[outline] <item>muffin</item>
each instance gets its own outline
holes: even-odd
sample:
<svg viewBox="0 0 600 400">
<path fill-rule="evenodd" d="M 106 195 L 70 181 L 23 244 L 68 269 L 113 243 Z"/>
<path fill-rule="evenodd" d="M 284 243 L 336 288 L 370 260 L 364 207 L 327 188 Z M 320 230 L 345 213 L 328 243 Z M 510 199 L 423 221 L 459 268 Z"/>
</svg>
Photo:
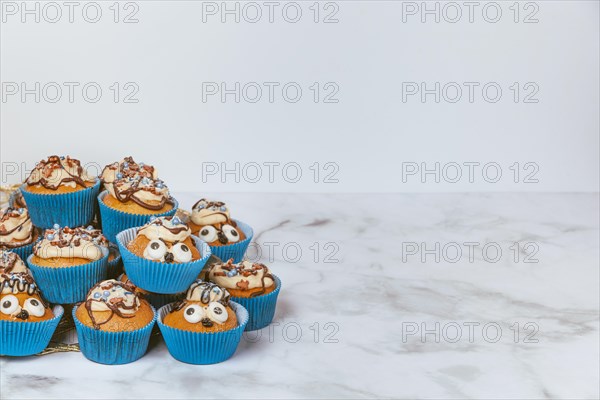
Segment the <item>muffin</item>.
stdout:
<svg viewBox="0 0 600 400">
<path fill-rule="evenodd" d="M 91 227 L 85 228 L 80 227 L 72 228 L 55 225 L 53 228 L 45 230 L 43 237 L 34 245 L 33 254 L 29 256 L 27 262 L 36 280 L 48 299 L 54 303 L 75 303 L 84 299 L 88 289 L 99 281 L 106 278 L 109 254 L 107 240 L 96 230 Z"/>
<path fill-rule="evenodd" d="M 229 300 L 229 293 L 224 289 L 213 283 L 197 280 L 188 288 L 184 301 L 166 305 L 159 310 L 158 324 L 170 354 L 179 361 L 194 364 L 211 364 L 224 361 L 233 355 L 238 345 L 248 320 L 248 314 L 244 307 Z"/>
<path fill-rule="evenodd" d="M 155 310 L 147 301 L 139 297 L 134 285 L 111 279 L 97 283 L 90 289 L 84 302 L 77 305 L 73 310 L 73 316 L 76 326 L 80 348 L 85 357 L 95 362 L 106 364 L 123 364 L 135 361 L 145 354 L 156 317 Z"/>
<path fill-rule="evenodd" d="M 147 222 L 150 216 L 170 216 L 175 214 L 178 204 L 176 200 L 172 198 L 166 185 L 158 178 L 154 167 L 143 163 L 136 163 L 132 157 L 126 157 L 121 161 L 107 165 L 103 170 L 101 178 L 106 190 L 99 195 L 98 200 L 103 227 L 103 231 L 110 241 L 115 241 L 116 236 L 119 232 L 132 227 L 140 226 Z"/>
<path fill-rule="evenodd" d="M 97 178 L 88 175 L 78 160 L 68 157 L 60 157 L 55 155 L 41 161 L 37 164 L 20 189 L 27 204 L 33 225 L 43 228 L 49 228 L 55 223 L 68 226 L 80 226 L 89 224 L 94 216 L 95 200 L 99 192 L 100 182 Z"/>
<path fill-rule="evenodd" d="M 41 293 L 32 276 L 25 272 L 14 272 L 17 268 L 22 267 L 22 261 L 16 259 L 16 263 L 12 266 L 13 272 L 0 273 L 0 355 L 17 356 L 25 356 L 39 353 L 47 346 L 63 314 L 63 309 L 60 305 L 51 309 Z M 4 271 L 8 269 L 5 264 Z"/>
<path fill-rule="evenodd" d="M 233 300 L 245 307 L 248 311 L 250 320 L 245 330 L 254 330 L 263 328 L 272 322 L 281 285 L 280 279 L 271 274 L 267 266 L 263 264 L 244 261 L 236 264 L 231 259 L 224 263 L 215 263 L 211 265 L 204 272 L 205 278 L 228 290 Z"/>
<path fill-rule="evenodd" d="M 27 208 L 14 208 L 10 207 L 0 211 L 0 249 L 9 249 L 19 254 L 21 258 L 25 259 L 31 254 L 34 242 L 39 236 L 37 229 L 33 226 Z"/>
<path fill-rule="evenodd" d="M 189 288 L 183 301 L 177 303 L 163 319 L 163 323 L 168 326 L 186 331 L 197 332 L 218 332 L 230 330 L 234 328 L 238 325 L 236 314 L 229 304 L 229 293 L 217 285 L 213 283 L 197 280 Z"/>
<path fill-rule="evenodd" d="M 23 272 L 12 272 L 0 274 L 0 320 L 6 320 L 24 322 L 24 321 L 35 322 L 49 320 L 55 316 L 49 305 L 43 297 L 32 276 L 25 271 Z"/>
<path fill-rule="evenodd" d="M 203 242 L 196 237 L 192 236 L 190 228 L 176 216 L 152 218 L 150 222 L 139 228 L 132 228 L 118 234 L 117 240 L 127 275 L 136 285 L 148 291 L 161 294 L 175 294 L 186 290 L 190 283 L 196 279 L 210 255 L 210 248 Z"/>
<path fill-rule="evenodd" d="M 146 299 L 156 310 L 167 304 L 181 300 L 186 293 L 168 294 L 160 294 L 147 291 L 139 287 L 136 287 L 136 292 L 140 297 Z M 121 282 L 127 283 L 136 286 L 129 279 L 127 275 L 123 273 L 117 279 Z"/>
<path fill-rule="evenodd" d="M 6 250 L 0 250 L 0 274 L 21 273 L 30 273 L 30 272 L 18 254 L 14 252 Z"/>
<path fill-rule="evenodd" d="M 247 225 L 231 218 L 229 208 L 225 203 L 218 201 L 212 201 L 205 199 L 201 199 L 193 205 L 189 225 L 193 234 L 208 243 L 215 255 L 223 260 L 233 258 L 235 262 L 241 261 L 249 244 L 253 234 L 252 229 Z"/>
</svg>

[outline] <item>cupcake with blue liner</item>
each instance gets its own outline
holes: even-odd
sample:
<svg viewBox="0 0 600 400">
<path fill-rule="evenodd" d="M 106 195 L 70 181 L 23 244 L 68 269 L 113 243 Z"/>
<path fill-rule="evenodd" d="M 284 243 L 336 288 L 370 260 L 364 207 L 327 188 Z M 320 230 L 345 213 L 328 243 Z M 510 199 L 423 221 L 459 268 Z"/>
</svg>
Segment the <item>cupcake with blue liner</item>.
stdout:
<svg viewBox="0 0 600 400">
<path fill-rule="evenodd" d="M 80 349 L 84 356 L 90 360 L 99 363 L 113 365 L 130 363 L 140 358 L 146 353 L 153 326 L 156 320 L 156 311 L 147 301 L 139 297 L 134 285 L 110 279 L 98 283 L 90 289 L 84 302 L 73 308 L 73 318 L 75 322 Z"/>
<path fill-rule="evenodd" d="M 182 300 L 186 294 L 184 292 L 175 294 L 162 294 L 149 292 L 136 286 L 136 293 L 141 297 L 145 299 L 157 310 L 164 306 L 164 305 Z M 118 278 L 119 281 L 131 284 L 135 286 L 129 279 L 126 274 L 121 274 Z"/>
<path fill-rule="evenodd" d="M 239 343 L 248 320 L 248 314 L 244 307 L 230 300 L 230 295 L 226 290 L 213 283 L 197 280 L 188 288 L 184 301 L 167 305 L 159 310 L 158 325 L 171 355 L 176 359 L 183 362 L 193 364 L 212 364 L 222 362 L 230 358 L 234 354 Z"/>
<path fill-rule="evenodd" d="M 7 261 L 4 257 L 0 258 L 0 269 L 11 272 L 0 273 L 0 355 L 7 356 L 27 356 L 37 354 L 46 348 L 64 312 L 62 306 L 56 306 L 52 309 L 43 296 L 31 275 L 26 272 L 15 272 L 24 268 L 22 260 L 15 254 L 11 253 L 16 256 Z"/>
<path fill-rule="evenodd" d="M 18 208 L 10 207 L 0 211 L 0 249 L 10 250 L 16 253 L 24 260 L 32 253 L 33 245 L 39 236 L 39 230 L 33 226 L 28 210 L 22 207 Z"/>
<path fill-rule="evenodd" d="M 175 294 L 185 291 L 190 284 L 197 278 L 211 254 L 209 246 L 198 238 L 192 235 L 189 227 L 176 216 L 154 218 L 142 227 L 129 229 L 118 234 L 117 239 L 126 274 L 135 285 L 147 291 L 162 294 Z"/>
<path fill-rule="evenodd" d="M 87 174 L 79 160 L 68 157 L 51 156 L 46 160 L 39 161 L 20 189 L 28 208 L 33 224 L 41 228 L 50 228 L 56 223 L 65 226 L 83 226 L 89 224 L 93 219 L 96 200 L 100 187 L 100 180 Z"/>
<path fill-rule="evenodd" d="M 204 271 L 205 279 L 215 283 L 228 290 L 233 300 L 246 308 L 249 314 L 249 321 L 245 329 L 248 331 L 261 329 L 267 326 L 272 322 L 275 312 L 277 299 L 281 286 L 281 280 L 271 273 L 265 264 L 246 262 L 234 263 L 231 259 L 224 263 L 213 263 Z"/>
<path fill-rule="evenodd" d="M 43 237 L 34 245 L 33 254 L 28 257 L 27 262 L 38 284 L 48 300 L 53 303 L 68 304 L 79 302 L 84 300 L 89 289 L 99 281 L 106 279 L 107 273 L 109 253 L 107 240 L 99 231 L 90 226 L 86 228 L 80 227 L 75 228 L 61 227 L 56 224 L 53 228 L 45 230 Z"/>
<path fill-rule="evenodd" d="M 177 201 L 171 197 L 169 190 L 162 180 L 158 179 L 156 171 L 152 166 L 141 163 L 136 163 L 132 157 L 127 157 L 122 160 L 108 165 L 104 168 L 101 177 L 105 190 L 98 197 L 98 203 L 102 222 L 103 232 L 111 242 L 115 242 L 118 233 L 129 228 L 141 226 L 148 222 L 150 216 L 158 217 L 175 215 L 178 205 Z"/>
<path fill-rule="evenodd" d="M 207 243 L 211 248 L 212 253 L 223 260 L 227 260 L 231 258 L 236 262 L 241 262 L 253 236 L 253 231 L 250 226 L 240 221 L 231 218 L 229 208 L 224 202 L 207 200 L 203 198 L 194 204 L 192 208 L 192 212 L 188 224 L 194 234 Z"/>
</svg>

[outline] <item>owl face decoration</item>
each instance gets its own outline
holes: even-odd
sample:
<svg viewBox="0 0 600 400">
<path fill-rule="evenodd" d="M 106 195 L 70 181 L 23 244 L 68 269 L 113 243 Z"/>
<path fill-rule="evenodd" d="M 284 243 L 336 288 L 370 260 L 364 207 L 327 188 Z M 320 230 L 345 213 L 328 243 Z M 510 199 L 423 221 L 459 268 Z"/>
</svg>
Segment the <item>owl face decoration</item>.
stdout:
<svg viewBox="0 0 600 400">
<path fill-rule="evenodd" d="M 235 243 L 245 239 L 245 234 L 237 226 L 236 222 L 230 218 L 229 209 L 225 203 L 218 201 L 210 201 L 206 199 L 201 199 L 193 206 L 191 218 L 193 232 L 200 238 L 212 246 L 221 246 Z"/>
<path fill-rule="evenodd" d="M 174 307 L 173 312 L 180 313 L 184 320 L 191 325 L 200 324 L 205 328 L 214 328 L 216 331 L 230 319 L 230 313 L 234 313 L 229 307 L 229 293 L 224 289 L 213 283 L 197 280 L 191 285 L 186 294 L 186 298 Z"/>
<path fill-rule="evenodd" d="M 161 239 L 153 239 L 148 244 L 144 250 L 143 254 L 144 258 L 163 262 L 172 263 L 174 262 L 179 263 L 190 262 L 192 259 L 192 253 L 188 245 L 182 242 L 177 241 L 173 243 L 168 242 Z"/>
<path fill-rule="evenodd" d="M 181 221 L 177 216 L 172 217 L 162 217 L 153 219 L 139 230 L 139 236 L 144 236 L 146 240 L 138 242 L 142 245 L 142 256 L 147 259 L 160 262 L 171 263 L 187 263 L 199 258 L 198 250 L 194 246 L 191 236 L 191 231 L 188 226 Z"/>
<path fill-rule="evenodd" d="M 30 275 L 26 273 L 14 273 L 10 274 L 2 274 L 0 277 L 0 285 L 1 289 L 0 296 L 0 320 L 6 320 L 30 322 L 35 322 L 45 320 L 52 317 L 52 313 L 47 302 L 43 298 L 37 286 Z"/>
</svg>

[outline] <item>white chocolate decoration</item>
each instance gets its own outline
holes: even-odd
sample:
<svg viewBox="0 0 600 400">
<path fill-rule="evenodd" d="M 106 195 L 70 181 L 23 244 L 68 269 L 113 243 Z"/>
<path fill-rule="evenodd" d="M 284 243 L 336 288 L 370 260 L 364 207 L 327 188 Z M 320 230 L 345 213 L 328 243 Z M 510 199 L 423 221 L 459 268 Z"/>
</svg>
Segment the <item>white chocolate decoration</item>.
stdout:
<svg viewBox="0 0 600 400">
<path fill-rule="evenodd" d="M 104 184 L 108 184 L 124 177 L 132 177 L 139 176 L 153 179 L 157 179 L 157 170 L 152 166 L 146 165 L 142 163 L 137 164 L 131 156 L 130 157 L 126 157 L 122 160 L 105 166 L 102 172 L 101 179 Z"/>
<path fill-rule="evenodd" d="M 56 225 L 51 229 L 47 229 L 44 233 L 43 239 L 36 243 L 33 251 L 36 256 L 46 259 L 55 258 L 84 258 L 92 261 L 100 259 L 108 254 L 108 242 L 104 236 L 98 233 L 99 231 L 91 227 L 85 228 L 72 228 L 66 227 L 62 228 Z"/>
<path fill-rule="evenodd" d="M 230 296 L 228 291 L 211 282 L 207 282 L 197 279 L 188 289 L 186 293 L 186 300 L 200 302 L 204 304 L 208 304 L 212 302 L 220 302 L 226 305 Z"/>
<path fill-rule="evenodd" d="M 29 273 L 29 271 L 22 259 L 16 253 L 6 250 L 0 250 L 0 273 L 6 274 L 11 273 Z"/>
<path fill-rule="evenodd" d="M 229 209 L 225 203 L 217 201 L 210 201 L 206 199 L 201 199 L 192 207 L 192 212 L 191 219 L 194 224 L 202 226 L 224 223 L 230 221 Z"/>
<path fill-rule="evenodd" d="M 32 186 L 42 186 L 49 189 L 54 190 L 61 186 L 65 186 L 75 188 L 79 185 L 85 187 L 87 182 L 94 182 L 96 178 L 87 174 L 81 165 L 80 161 L 69 157 L 50 156 L 47 160 L 43 160 L 38 163 L 29 176 L 26 181 L 27 185 Z"/>
<path fill-rule="evenodd" d="M 274 279 L 266 266 L 262 264 L 245 261 L 235 264 L 230 260 L 225 263 L 215 263 L 209 267 L 208 279 L 227 289 L 249 290 L 259 288 L 270 288 L 274 283 Z"/>
<path fill-rule="evenodd" d="M 89 291 L 87 298 L 88 309 L 92 311 L 117 311 L 124 315 L 130 315 L 135 314 L 141 304 L 139 298 L 135 292 L 135 287 L 126 283 L 111 279 L 100 282 Z"/>
<path fill-rule="evenodd" d="M 9 248 L 11 243 L 20 245 L 29 244 L 33 239 L 33 227 L 27 208 L 8 208 L 0 212 L 0 245 L 7 245 Z"/>
<path fill-rule="evenodd" d="M 153 218 L 145 225 L 139 229 L 138 234 L 146 237 L 150 240 L 156 240 L 161 239 L 168 242 L 182 241 L 190 237 L 191 231 L 188 226 L 183 223 L 178 217 L 174 216 L 175 217 L 163 217 Z"/>
</svg>

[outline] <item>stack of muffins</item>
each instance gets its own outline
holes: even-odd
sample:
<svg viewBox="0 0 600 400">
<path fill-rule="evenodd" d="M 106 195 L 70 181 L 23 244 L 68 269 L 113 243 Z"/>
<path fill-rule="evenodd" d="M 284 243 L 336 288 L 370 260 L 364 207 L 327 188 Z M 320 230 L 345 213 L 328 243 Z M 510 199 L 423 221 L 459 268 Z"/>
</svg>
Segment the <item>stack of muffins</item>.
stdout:
<svg viewBox="0 0 600 400">
<path fill-rule="evenodd" d="M 201 199 L 194 204 L 190 213 L 178 211 L 178 204 L 153 166 L 135 162 L 131 156 L 107 165 L 99 177 L 89 176 L 78 160 L 67 157 L 52 156 L 39 162 L 19 190 L 12 195 L 10 207 L 0 211 L 0 355 L 30 355 L 38 353 L 46 347 L 63 314 L 62 305 L 71 307 L 81 351 L 86 358 L 103 364 L 122 364 L 135 361 L 146 353 L 153 326 L 157 323 L 171 355 L 184 363 L 209 364 L 224 361 L 234 354 L 244 331 L 264 328 L 272 322 L 281 282 L 265 265 L 244 261 L 244 256 L 253 235 L 252 227 L 231 217 L 229 208 L 224 202 Z"/>
</svg>

